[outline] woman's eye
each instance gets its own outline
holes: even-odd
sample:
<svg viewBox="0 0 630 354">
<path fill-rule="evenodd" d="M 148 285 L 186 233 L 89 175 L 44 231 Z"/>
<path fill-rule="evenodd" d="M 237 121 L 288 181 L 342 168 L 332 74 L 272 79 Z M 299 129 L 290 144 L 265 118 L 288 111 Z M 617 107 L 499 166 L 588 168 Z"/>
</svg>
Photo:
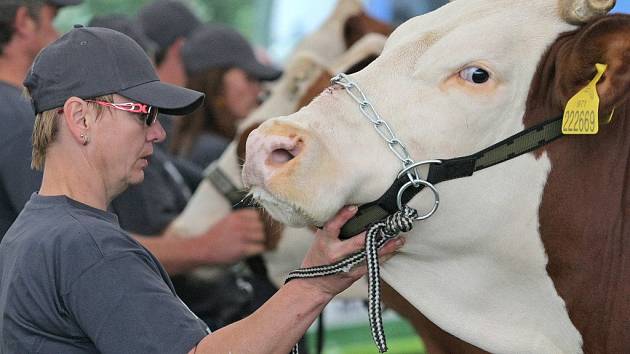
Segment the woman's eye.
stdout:
<svg viewBox="0 0 630 354">
<path fill-rule="evenodd" d="M 468 67 L 460 71 L 459 76 L 463 79 L 470 82 L 477 84 L 481 84 L 487 82 L 490 78 L 489 72 L 481 68 L 472 66 L 473 67 Z"/>
</svg>

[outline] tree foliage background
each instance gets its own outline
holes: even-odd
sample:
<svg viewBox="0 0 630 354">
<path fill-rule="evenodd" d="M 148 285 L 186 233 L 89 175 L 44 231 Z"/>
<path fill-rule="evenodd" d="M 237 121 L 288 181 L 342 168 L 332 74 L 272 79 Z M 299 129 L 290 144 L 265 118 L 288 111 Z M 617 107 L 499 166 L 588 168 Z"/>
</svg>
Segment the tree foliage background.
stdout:
<svg viewBox="0 0 630 354">
<path fill-rule="evenodd" d="M 268 45 L 268 26 L 269 16 L 273 0 L 180 0 L 188 5 L 193 12 L 204 22 L 219 22 L 228 24 L 237 29 L 253 42 L 263 46 Z M 82 4 L 62 9 L 57 18 L 56 25 L 62 31 L 68 31 L 75 23 L 87 24 L 94 15 L 119 14 L 133 18 L 141 7 L 152 0 L 84 0 Z"/>
</svg>

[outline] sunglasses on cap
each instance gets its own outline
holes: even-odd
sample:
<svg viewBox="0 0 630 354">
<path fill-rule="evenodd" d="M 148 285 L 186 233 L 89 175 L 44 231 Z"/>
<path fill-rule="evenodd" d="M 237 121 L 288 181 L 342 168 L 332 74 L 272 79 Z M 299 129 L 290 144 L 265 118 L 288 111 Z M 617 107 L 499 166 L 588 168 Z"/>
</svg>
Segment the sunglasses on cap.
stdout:
<svg viewBox="0 0 630 354">
<path fill-rule="evenodd" d="M 117 103 L 112 103 L 104 101 L 94 100 L 86 100 L 86 102 L 90 102 L 95 103 L 102 106 L 109 107 L 119 110 L 132 113 L 139 114 L 141 118 L 147 126 L 150 126 L 156 121 L 158 113 L 158 109 L 155 107 L 143 104 L 133 102 Z"/>
</svg>

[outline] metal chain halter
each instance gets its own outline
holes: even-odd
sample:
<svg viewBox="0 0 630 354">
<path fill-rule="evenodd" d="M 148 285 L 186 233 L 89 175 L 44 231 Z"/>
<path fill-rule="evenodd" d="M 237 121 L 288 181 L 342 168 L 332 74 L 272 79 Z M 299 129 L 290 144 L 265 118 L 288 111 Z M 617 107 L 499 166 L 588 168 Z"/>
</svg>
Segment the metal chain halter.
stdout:
<svg viewBox="0 0 630 354">
<path fill-rule="evenodd" d="M 429 163 L 442 163 L 438 160 L 417 162 L 412 159 L 405 145 L 397 137 L 389 125 L 381 118 L 360 88 L 345 75 L 341 73 L 331 79 L 331 83 L 341 85 L 359 106 L 362 113 L 373 125 L 378 134 L 387 142 L 389 148 L 403 164 L 399 176 L 406 174 L 410 181 L 402 186 L 398 193 L 397 199 L 399 211 L 373 224 L 367 229 L 365 249 L 331 265 L 298 269 L 290 273 L 285 283 L 296 278 L 311 278 L 338 274 L 342 272 L 349 272 L 352 268 L 365 260 L 368 268 L 368 314 L 373 339 L 380 353 L 387 352 L 386 340 L 382 321 L 380 291 L 380 273 L 378 257 L 378 250 L 388 241 L 397 237 L 402 232 L 407 232 L 413 229 L 413 221 L 426 219 L 435 213 L 439 204 L 439 195 L 432 184 L 420 178 L 416 167 Z M 427 186 L 433 191 L 435 199 L 434 208 L 425 215 L 419 216 L 417 210 L 401 203 L 402 193 L 411 186 L 417 187 L 421 185 Z M 297 345 L 292 350 L 292 354 L 299 354 L 299 349 Z"/>
<path fill-rule="evenodd" d="M 411 157 L 406 147 L 397 137 L 387 122 L 382 119 L 360 88 L 356 84 L 350 80 L 346 74 L 340 73 L 331 79 L 331 84 L 336 84 L 342 86 L 354 101 L 359 104 L 360 110 L 364 117 L 368 119 L 372 123 L 374 128 L 377 132 L 387 143 L 389 148 L 403 164 L 403 170 L 415 163 Z M 414 177 L 419 179 L 416 172 Z"/>
<path fill-rule="evenodd" d="M 406 145 L 398 138 L 389 125 L 376 111 L 359 86 L 355 83 L 344 73 L 340 73 L 331 79 L 331 84 L 343 87 L 350 96 L 359 106 L 360 110 L 364 117 L 370 121 L 376 131 L 388 145 L 389 148 L 400 161 L 402 164 L 402 168 L 398 175 L 399 177 L 406 174 L 410 181 L 401 187 L 397 196 L 397 202 L 399 210 L 403 210 L 403 206 L 401 201 L 403 192 L 411 186 L 418 187 L 422 185 L 426 186 L 433 192 L 435 200 L 433 207 L 426 215 L 417 216 L 416 220 L 423 220 L 428 218 L 436 212 L 439 205 L 439 194 L 433 185 L 420 177 L 417 167 L 427 164 L 441 164 L 442 160 L 432 160 L 416 162 L 411 156 L 407 149 Z"/>
</svg>

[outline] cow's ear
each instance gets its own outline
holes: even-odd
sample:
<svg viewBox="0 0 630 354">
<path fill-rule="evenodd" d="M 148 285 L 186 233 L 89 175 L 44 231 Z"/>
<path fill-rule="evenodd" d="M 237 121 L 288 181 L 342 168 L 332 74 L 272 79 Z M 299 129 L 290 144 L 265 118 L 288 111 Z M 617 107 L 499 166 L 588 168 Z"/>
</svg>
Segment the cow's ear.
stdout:
<svg viewBox="0 0 630 354">
<path fill-rule="evenodd" d="M 595 77 L 596 71 L 595 64 L 601 63 L 609 66 L 597 85 L 597 90 L 600 97 L 600 115 L 605 115 L 630 100 L 630 15 L 612 15 L 602 17 L 587 24 L 575 33 L 574 39 L 569 42 L 563 53 L 558 56 L 558 88 L 563 97 L 564 103 Z"/>
<path fill-rule="evenodd" d="M 347 50 L 364 36 L 369 33 L 379 33 L 386 36 L 390 35 L 392 31 L 392 27 L 386 23 L 378 20 L 369 16 L 363 12 L 360 13 L 347 18 L 344 24 L 343 31 L 344 41 Z"/>
</svg>

